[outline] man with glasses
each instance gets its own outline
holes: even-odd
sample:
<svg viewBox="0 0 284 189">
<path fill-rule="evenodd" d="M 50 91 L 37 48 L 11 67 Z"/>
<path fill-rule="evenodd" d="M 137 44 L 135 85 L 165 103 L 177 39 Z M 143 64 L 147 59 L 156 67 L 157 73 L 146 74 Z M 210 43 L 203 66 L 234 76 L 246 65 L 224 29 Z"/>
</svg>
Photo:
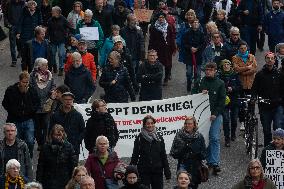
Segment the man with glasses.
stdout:
<svg viewBox="0 0 284 189">
<path fill-rule="evenodd" d="M 232 61 L 232 57 L 237 54 L 238 50 L 238 48 L 240 45 L 242 41 L 240 38 L 240 32 L 238 28 L 236 27 L 232 27 L 230 30 L 230 37 L 224 44 L 224 50 L 226 59 Z"/>
<path fill-rule="evenodd" d="M 223 81 L 216 77 L 217 67 L 216 63 L 209 62 L 211 63 L 206 64 L 205 71 L 205 76 L 201 80 L 198 87 L 198 92 L 202 92 L 204 94 L 209 94 L 209 99 L 211 115 L 210 117 L 211 125 L 209 133 L 209 145 L 207 151 L 207 162 L 210 169 L 216 175 L 221 171 L 220 167 L 220 131 L 223 120 L 222 114 L 224 110 L 225 106 L 225 102 L 226 94 L 225 85 Z"/>
<path fill-rule="evenodd" d="M 209 62 L 214 62 L 217 64 L 217 68 L 220 69 L 221 67 L 221 62 L 224 58 L 225 60 L 224 53 L 224 47 L 222 42 L 221 33 L 218 31 L 211 33 L 211 39 L 212 41 L 210 45 L 206 47 L 204 51 L 202 56 L 203 62 L 203 67 Z"/>
<path fill-rule="evenodd" d="M 277 69 L 274 65 L 275 61 L 275 56 L 273 52 L 268 52 L 265 56 L 265 62 L 266 62 L 261 71 L 257 72 L 252 86 L 252 91 L 253 95 L 269 101 L 267 102 L 259 102 L 258 104 L 260 116 L 260 120 L 263 128 L 264 140 L 264 146 L 267 146 L 272 140 L 271 125 L 273 121 L 273 130 L 276 130 L 278 128 L 282 128 L 283 111 L 283 107 L 281 105 L 282 101 L 280 91 L 280 75 Z"/>
<path fill-rule="evenodd" d="M 15 124 L 13 123 L 5 123 L 3 127 L 4 135 L 4 139 L 0 141 L 0 161 L 2 166 L 0 166 L 0 175 L 4 175 L 6 171 L 5 168 L 6 163 L 11 159 L 15 159 L 19 161 L 21 165 L 21 170 L 20 168 L 21 175 L 28 179 L 28 181 L 32 181 L 32 163 L 30 157 L 29 150 L 27 145 L 24 141 L 19 139 L 16 137 L 17 133 L 17 129 Z"/>
</svg>

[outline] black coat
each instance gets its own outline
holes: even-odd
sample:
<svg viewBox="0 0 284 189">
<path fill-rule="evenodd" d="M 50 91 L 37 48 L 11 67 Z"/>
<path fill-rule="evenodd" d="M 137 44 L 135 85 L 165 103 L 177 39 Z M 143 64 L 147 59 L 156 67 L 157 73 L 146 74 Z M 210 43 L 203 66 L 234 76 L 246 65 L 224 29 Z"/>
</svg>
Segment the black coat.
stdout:
<svg viewBox="0 0 284 189">
<path fill-rule="evenodd" d="M 131 185 L 127 183 L 122 187 L 119 189 L 150 189 L 148 187 L 142 184 L 138 181 L 139 182 L 134 183 L 136 184 L 131 184 Z"/>
<path fill-rule="evenodd" d="M 192 137 L 188 137 L 183 133 L 186 133 L 182 130 L 177 133 L 175 137 L 172 145 L 170 154 L 174 158 L 178 160 L 178 165 L 183 164 L 187 167 L 188 167 L 187 171 L 192 175 L 192 181 L 194 184 L 198 184 L 202 182 L 201 181 L 200 173 L 198 169 L 202 162 L 206 157 L 206 147 L 204 138 L 202 134 L 198 132 L 195 133 Z"/>
<path fill-rule="evenodd" d="M 17 33 L 20 34 L 20 38 L 22 42 L 25 42 L 33 38 L 34 36 L 34 31 L 35 27 L 41 25 L 42 23 L 42 16 L 40 10 L 41 9 L 36 9 L 36 10 L 32 16 L 26 6 L 23 11 L 23 15 L 20 19 L 19 24 L 17 27 Z"/>
<path fill-rule="evenodd" d="M 280 82 L 280 74 L 278 70 L 274 67 L 271 71 L 269 70 L 268 69 L 266 65 L 264 65 L 262 70 L 256 73 L 256 74 L 252 87 L 253 94 L 264 99 L 268 99 L 270 100 L 270 104 L 264 103 L 260 103 L 258 104 L 260 109 L 264 108 L 265 109 L 270 109 L 279 106 L 282 101 L 280 90 L 281 89 Z"/>
<path fill-rule="evenodd" d="M 220 20 L 216 20 L 215 22 L 217 26 L 219 31 L 225 34 L 226 38 L 229 38 L 230 36 L 230 30 L 232 26 L 232 24 L 226 20 L 225 19 L 221 21 Z"/>
<path fill-rule="evenodd" d="M 263 13 L 262 8 L 260 1 L 254 0 L 250 0 L 254 2 L 252 2 L 251 12 L 249 9 L 249 5 L 248 0 L 245 0 L 240 2 L 238 7 L 237 9 L 238 15 L 240 18 L 241 23 L 239 23 L 243 26 L 246 25 L 251 26 L 255 26 L 255 27 L 262 24 L 263 17 Z M 247 15 L 246 15 L 242 12 L 246 10 L 249 10 L 249 14 Z"/>
<path fill-rule="evenodd" d="M 117 127 L 117 126 L 111 114 L 107 113 L 100 113 L 96 111 L 93 111 L 90 118 L 88 120 L 86 124 L 86 130 L 84 140 L 86 149 L 91 153 L 96 145 L 96 139 L 97 137 L 102 135 L 107 137 L 108 138 L 110 147 L 115 147 L 119 137 L 119 133 Z"/>
<path fill-rule="evenodd" d="M 166 179 L 170 179 L 171 178 L 171 174 L 168 162 L 163 137 L 158 134 L 159 141 L 153 140 L 151 143 L 144 138 L 141 133 L 136 137 L 136 138 L 134 142 L 134 146 L 130 164 L 133 165 L 137 165 L 138 170 L 139 174 L 159 174 L 164 172 Z"/>
<path fill-rule="evenodd" d="M 126 26 L 120 30 L 120 34 L 123 39 L 125 40 L 127 48 L 128 48 L 132 57 L 132 60 L 137 60 L 135 61 L 144 60 L 145 56 L 145 44 L 144 37 L 142 32 L 143 31 L 136 28 L 132 29 L 128 27 L 130 26 Z"/>
<path fill-rule="evenodd" d="M 102 74 L 99 81 L 100 86 L 105 89 L 105 94 L 104 98 L 106 102 L 118 103 L 121 102 L 128 102 L 128 98 L 130 94 L 130 96 L 132 101 L 135 101 L 135 96 L 134 92 L 127 68 L 122 65 L 118 67 L 114 68 L 108 63 L 107 62 L 108 65 L 103 69 Z M 112 80 L 117 80 L 116 84 L 111 84 Z"/>
<path fill-rule="evenodd" d="M 148 61 L 143 62 L 145 63 L 140 64 L 138 70 L 137 75 L 137 79 L 138 83 L 141 83 L 140 95 L 140 99 L 138 100 L 144 101 L 157 100 L 161 100 L 162 98 L 162 85 L 163 71 L 163 67 L 161 63 L 157 62 L 152 65 L 148 63 Z"/>
<path fill-rule="evenodd" d="M 122 12 L 119 11 L 118 7 L 116 7 L 113 12 L 113 24 L 116 25 L 120 26 L 121 28 L 125 26 L 127 17 L 127 15 L 131 13 L 129 9 L 125 8 L 126 9 Z"/>
<path fill-rule="evenodd" d="M 113 24 L 112 13 L 108 10 L 105 8 L 100 12 L 96 10 L 95 5 L 91 6 L 94 8 L 92 8 L 93 14 L 93 18 L 98 21 L 102 28 L 105 38 L 110 36 L 111 34 L 111 27 Z"/>
<path fill-rule="evenodd" d="M 229 74 L 225 74 L 221 72 L 219 75 L 219 78 L 224 81 L 227 97 L 228 95 L 231 101 L 228 105 L 229 106 L 237 106 L 238 104 L 238 99 L 240 96 L 240 95 L 242 88 L 241 82 L 239 78 L 239 75 L 233 72 L 234 73 Z M 231 87 L 232 89 L 232 91 L 230 92 L 228 91 L 228 87 Z"/>
<path fill-rule="evenodd" d="M 197 48 L 198 48 L 197 52 L 195 53 L 196 59 L 196 63 L 199 65 L 203 64 L 202 63 L 202 53 L 204 49 L 203 50 L 204 38 L 204 32 L 199 29 L 196 31 L 195 31 L 191 28 L 185 33 L 182 40 L 184 45 L 185 51 L 185 63 L 191 65 L 192 65 L 192 54 L 191 49 L 192 47 Z"/>
<path fill-rule="evenodd" d="M 66 142 L 60 144 L 56 144 L 48 143 L 44 144 L 42 150 L 40 151 L 37 168 L 37 174 L 36 172 L 37 179 L 43 186 L 44 188 L 49 189 L 63 189 L 72 175 L 73 170 L 77 162 L 75 153 L 73 148 L 71 144 L 66 141 Z"/>
<path fill-rule="evenodd" d="M 68 22 L 64 16 L 60 15 L 58 18 L 54 17 L 51 17 L 48 21 L 47 34 L 50 41 L 50 43 L 54 44 L 58 44 L 65 43 L 67 38 L 70 26 Z"/>
<path fill-rule="evenodd" d="M 73 65 L 70 70 L 66 73 L 64 83 L 65 84 L 69 87 L 71 92 L 75 95 L 75 99 L 74 99 L 76 103 L 86 103 L 89 98 L 91 97 L 95 90 L 95 86 L 90 72 L 83 64 L 79 67 L 74 69 Z"/>
<path fill-rule="evenodd" d="M 73 146 L 77 155 L 80 153 L 80 145 L 82 141 L 84 136 L 85 124 L 83 117 L 79 112 L 74 109 L 67 113 L 63 112 L 62 107 L 61 107 L 51 116 L 50 121 L 49 132 L 55 124 L 59 124 L 63 126 L 67 135 L 67 139 Z"/>
<path fill-rule="evenodd" d="M 25 121 L 29 119 L 33 119 L 36 112 L 36 111 L 40 105 L 40 102 L 38 96 L 36 92 L 33 88 L 29 87 L 27 93 L 21 93 L 18 87 L 18 82 L 13 85 L 8 87 L 6 91 L 5 92 L 4 98 L 2 102 L 2 104 L 6 111 L 8 112 L 8 116 L 6 122 L 20 122 Z"/>
</svg>

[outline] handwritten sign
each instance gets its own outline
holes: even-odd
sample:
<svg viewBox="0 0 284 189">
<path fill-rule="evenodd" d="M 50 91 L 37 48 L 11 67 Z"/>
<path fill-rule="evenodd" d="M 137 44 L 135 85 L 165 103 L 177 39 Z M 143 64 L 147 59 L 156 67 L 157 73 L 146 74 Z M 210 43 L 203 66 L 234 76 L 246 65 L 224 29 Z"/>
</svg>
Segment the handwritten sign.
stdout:
<svg viewBox="0 0 284 189">
<path fill-rule="evenodd" d="M 135 8 L 134 13 L 136 17 L 139 22 L 150 22 L 153 12 L 153 10 L 141 9 L 136 9 Z"/>
<path fill-rule="evenodd" d="M 82 34 L 82 39 L 86 40 L 87 41 L 95 40 L 99 40 L 99 36 L 98 27 L 82 27 L 84 28 L 79 28 L 80 32 L 81 36 Z"/>
<path fill-rule="evenodd" d="M 265 172 L 266 176 L 272 180 L 274 182 L 278 189 L 283 189 L 284 187 L 284 150 L 267 150 L 266 153 L 266 163 Z"/>
</svg>

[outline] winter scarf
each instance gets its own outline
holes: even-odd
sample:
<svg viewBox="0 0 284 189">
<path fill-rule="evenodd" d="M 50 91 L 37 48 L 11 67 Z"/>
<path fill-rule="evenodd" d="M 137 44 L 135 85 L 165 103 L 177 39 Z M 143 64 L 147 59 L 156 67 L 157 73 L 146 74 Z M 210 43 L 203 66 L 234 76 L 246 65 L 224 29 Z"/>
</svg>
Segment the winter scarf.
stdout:
<svg viewBox="0 0 284 189">
<path fill-rule="evenodd" d="M 24 189 L 25 182 L 24 181 L 23 177 L 19 176 L 15 178 L 11 178 L 8 174 L 6 174 L 5 187 L 5 189 L 9 189 L 9 185 L 12 184 L 16 185 L 15 186 L 15 188 L 19 187 L 20 189 Z"/>
<path fill-rule="evenodd" d="M 167 32 L 168 24 L 166 20 L 162 23 L 157 20 L 155 23 L 155 27 L 158 31 L 162 32 L 163 36 L 165 41 L 168 41 L 166 40 L 167 36 Z"/>
<path fill-rule="evenodd" d="M 248 59 L 249 51 L 247 51 L 243 54 L 239 51 L 238 50 L 237 56 L 239 56 L 243 61 L 245 65 L 247 60 Z"/>
<path fill-rule="evenodd" d="M 35 73 L 36 78 L 36 82 L 39 88 L 42 89 L 46 87 L 48 83 L 49 79 L 50 81 L 52 77 L 52 73 L 48 70 L 44 70 L 46 71 L 41 70 L 38 68 L 36 68 Z"/>
<path fill-rule="evenodd" d="M 158 137 L 157 133 L 156 128 L 151 132 L 147 131 L 144 127 L 143 129 L 142 127 L 141 132 L 142 135 L 147 141 L 152 142 L 153 140 L 160 141 L 160 139 Z"/>
</svg>

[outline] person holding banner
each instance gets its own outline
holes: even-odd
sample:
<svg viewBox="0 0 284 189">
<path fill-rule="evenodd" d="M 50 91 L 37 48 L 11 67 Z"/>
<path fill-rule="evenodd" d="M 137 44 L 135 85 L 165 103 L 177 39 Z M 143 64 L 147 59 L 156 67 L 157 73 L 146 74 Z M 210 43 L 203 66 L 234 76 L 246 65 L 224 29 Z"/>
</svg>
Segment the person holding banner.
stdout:
<svg viewBox="0 0 284 189">
<path fill-rule="evenodd" d="M 174 159 L 178 159 L 178 163 L 177 168 L 179 170 L 185 170 L 192 175 L 191 184 L 192 189 L 197 189 L 200 182 L 201 184 L 199 167 L 201 166 L 202 162 L 206 157 L 206 147 L 204 138 L 202 134 L 197 131 L 198 127 L 195 117 L 190 116 L 185 119 L 183 128 L 177 133 L 175 137 L 172 145 L 170 154 Z"/>
<path fill-rule="evenodd" d="M 98 99 L 96 99 L 92 104 L 92 109 L 91 116 L 88 120 L 86 124 L 86 130 L 84 140 L 86 149 L 91 153 L 92 153 L 95 147 L 95 139 L 99 136 L 103 135 L 107 137 L 109 141 L 111 150 L 115 147 L 119 137 L 119 133 L 117 127 L 117 126 L 112 116 L 107 110 L 107 105 L 104 100 Z"/>
<path fill-rule="evenodd" d="M 157 133 L 155 125 L 156 119 L 150 115 L 145 116 L 142 121 L 143 122 L 143 126 L 140 133 L 136 138 L 134 142 L 134 146 L 132 155 L 130 165 L 137 165 L 138 170 L 141 179 L 141 183 L 145 185 L 154 189 L 163 189 L 163 171 L 167 181 L 171 179 L 171 173 L 166 153 L 164 140 L 162 136 Z"/>
<path fill-rule="evenodd" d="M 213 170 L 213 174 L 217 175 L 221 170 L 219 166 L 220 164 L 220 131 L 222 124 L 223 120 L 222 113 L 224 112 L 226 95 L 225 85 L 223 81 L 216 77 L 217 67 L 216 63 L 207 63 L 205 69 L 205 77 L 201 79 L 198 87 L 198 91 L 209 95 L 209 99 L 211 115 L 210 117 L 211 125 L 209 133 L 209 145 L 207 151 L 207 163 L 209 167 L 209 170 Z"/>
<path fill-rule="evenodd" d="M 103 69 L 102 74 L 99 81 L 100 86 L 105 90 L 104 100 L 108 103 L 127 103 L 128 101 L 129 95 L 131 99 L 131 101 L 135 101 L 135 95 L 129 75 L 129 74 L 126 67 L 124 67 L 121 63 L 121 57 L 120 53 L 116 51 L 113 51 L 109 54 L 107 66 Z"/>
<path fill-rule="evenodd" d="M 272 150 L 284 150 L 284 130 L 280 128 L 277 128 L 273 133 L 273 139 L 271 143 L 263 149 L 261 155 L 260 160 L 263 167 L 265 170 L 266 165 L 266 161 L 267 157 L 266 155 L 267 151 Z"/>
<path fill-rule="evenodd" d="M 268 179 L 270 178 L 265 177 L 264 171 L 260 161 L 258 159 L 254 159 L 249 162 L 246 175 L 243 180 L 242 180 L 233 186 L 232 189 L 276 189 L 276 187 L 272 180 Z"/>
</svg>

